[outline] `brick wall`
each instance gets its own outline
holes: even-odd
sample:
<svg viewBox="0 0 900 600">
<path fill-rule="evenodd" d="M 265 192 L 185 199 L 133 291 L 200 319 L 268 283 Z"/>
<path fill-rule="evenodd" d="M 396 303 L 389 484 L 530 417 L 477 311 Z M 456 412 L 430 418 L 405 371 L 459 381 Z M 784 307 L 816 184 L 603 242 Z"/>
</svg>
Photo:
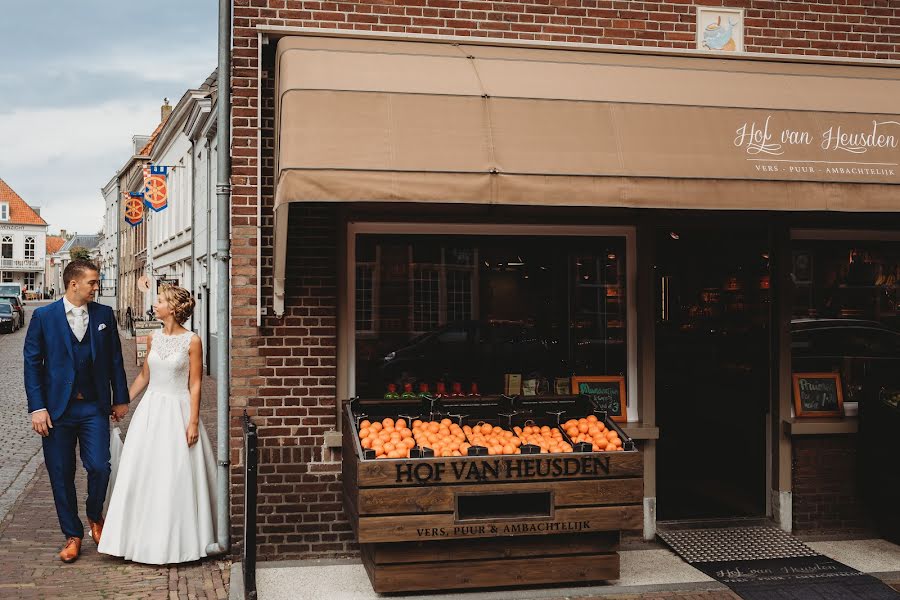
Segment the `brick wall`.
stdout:
<svg viewBox="0 0 900 600">
<path fill-rule="evenodd" d="M 794 437 L 792 448 L 793 526 L 796 533 L 810 532 L 870 530 L 872 524 L 867 518 L 860 487 L 858 440 L 858 435 L 836 435 L 832 436 L 822 436 Z"/>
<path fill-rule="evenodd" d="M 296 0 L 234 0 L 232 191 L 232 403 L 231 426 L 234 551 L 239 553 L 242 500 L 240 416 L 245 407 L 260 427 L 260 557 L 285 559 L 351 553 L 355 550 L 339 505 L 338 455 L 323 448 L 323 433 L 334 426 L 334 334 L 335 320 L 334 239 L 336 216 L 331 208 L 310 206 L 292 208 L 287 307 L 284 319 L 265 316 L 262 328 L 256 329 L 256 247 L 262 245 L 262 305 L 272 307 L 273 84 L 272 47 L 264 48 L 262 123 L 257 123 L 257 25 L 305 27 L 562 42 L 638 45 L 662 48 L 692 48 L 696 5 L 746 8 L 746 47 L 747 51 L 888 59 L 900 59 L 900 4 L 886 0 L 821 0 L 817 2 L 791 2 L 768 0 L 713 0 L 649 2 L 610 0 L 545 0 L 497 2 L 456 0 L 407 0 L 352 2 L 311 2 Z M 262 125 L 262 198 L 256 198 L 256 125 Z M 261 234 L 257 237 L 257 201 L 262 202 Z"/>
</svg>

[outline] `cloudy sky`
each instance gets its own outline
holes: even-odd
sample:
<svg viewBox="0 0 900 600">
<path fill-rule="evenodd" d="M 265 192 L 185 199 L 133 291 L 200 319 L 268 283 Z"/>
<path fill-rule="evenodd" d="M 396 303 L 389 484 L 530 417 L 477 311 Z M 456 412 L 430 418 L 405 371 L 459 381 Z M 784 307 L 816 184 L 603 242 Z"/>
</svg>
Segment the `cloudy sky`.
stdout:
<svg viewBox="0 0 900 600">
<path fill-rule="evenodd" d="M 101 226 L 104 206 L 100 190 L 131 155 L 131 137 L 136 134 L 149 135 L 159 122 L 161 105 L 166 96 L 173 106 L 188 88 L 200 86 L 217 64 L 217 0 L 157 0 L 147 3 L 125 0 L 0 0 L 0 176 L 32 206 L 40 206 L 52 233 L 60 229 L 95 234 Z"/>
</svg>

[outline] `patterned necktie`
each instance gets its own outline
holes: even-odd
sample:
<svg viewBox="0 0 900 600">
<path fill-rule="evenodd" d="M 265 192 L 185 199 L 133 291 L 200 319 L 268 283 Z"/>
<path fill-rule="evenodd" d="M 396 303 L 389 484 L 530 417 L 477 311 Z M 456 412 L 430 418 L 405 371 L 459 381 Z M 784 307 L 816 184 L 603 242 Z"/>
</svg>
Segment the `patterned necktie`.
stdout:
<svg viewBox="0 0 900 600">
<path fill-rule="evenodd" d="M 80 343 L 82 341 L 87 329 L 86 316 L 86 312 L 84 307 L 73 307 L 72 310 L 74 316 L 73 323 L 73 332 Z"/>
</svg>

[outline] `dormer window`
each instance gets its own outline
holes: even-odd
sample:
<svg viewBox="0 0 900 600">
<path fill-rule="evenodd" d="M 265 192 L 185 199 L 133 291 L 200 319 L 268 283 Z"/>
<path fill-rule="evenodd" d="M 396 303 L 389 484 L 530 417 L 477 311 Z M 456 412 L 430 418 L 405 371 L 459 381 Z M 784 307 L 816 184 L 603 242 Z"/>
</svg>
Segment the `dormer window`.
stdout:
<svg viewBox="0 0 900 600">
<path fill-rule="evenodd" d="M 0 203 L 0 221 L 9 221 L 9 215 L 10 217 L 9 208 L 9 203 Z"/>
</svg>

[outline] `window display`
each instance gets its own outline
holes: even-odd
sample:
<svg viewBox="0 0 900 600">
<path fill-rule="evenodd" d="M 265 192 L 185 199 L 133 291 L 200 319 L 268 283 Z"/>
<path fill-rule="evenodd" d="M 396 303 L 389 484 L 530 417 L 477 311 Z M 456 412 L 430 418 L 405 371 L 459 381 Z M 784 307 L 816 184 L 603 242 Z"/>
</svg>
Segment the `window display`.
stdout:
<svg viewBox="0 0 900 600">
<path fill-rule="evenodd" d="M 900 243 L 883 241 L 809 240 L 793 241 L 791 278 L 794 288 L 793 316 L 791 325 L 792 341 L 792 368 L 794 372 L 808 371 L 836 373 L 840 375 L 845 406 L 876 400 L 879 393 L 900 389 L 900 321 L 897 310 L 900 267 Z"/>
<path fill-rule="evenodd" d="M 410 384 L 412 390 L 423 389 L 468 395 L 498 395 L 510 390 L 510 382 L 515 380 L 520 394 L 535 395 L 555 394 L 559 383 L 575 375 L 627 376 L 626 332 L 625 237 L 557 237 L 361 234 L 356 237 L 355 299 L 356 337 L 356 396 L 382 399 L 392 384 L 397 391 Z"/>
</svg>

